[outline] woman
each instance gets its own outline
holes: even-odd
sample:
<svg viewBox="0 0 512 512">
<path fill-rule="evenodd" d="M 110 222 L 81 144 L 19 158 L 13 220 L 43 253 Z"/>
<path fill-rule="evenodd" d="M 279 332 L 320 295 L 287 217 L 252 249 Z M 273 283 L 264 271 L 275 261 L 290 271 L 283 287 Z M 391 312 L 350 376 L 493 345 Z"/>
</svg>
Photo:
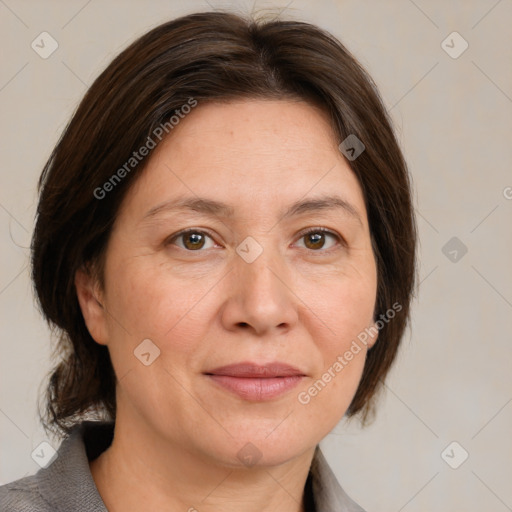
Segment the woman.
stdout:
<svg viewBox="0 0 512 512">
<path fill-rule="evenodd" d="M 60 333 L 61 360 L 53 371 L 48 388 L 44 428 L 67 435 L 55 457 L 37 474 L 0 487 L 1 510 L 132 511 L 160 510 L 217 511 L 362 511 L 340 487 L 317 445 L 345 415 L 366 417 L 393 361 L 408 320 L 415 275 L 415 227 L 407 169 L 374 83 L 339 42 L 313 25 L 286 21 L 252 22 L 228 13 L 197 13 L 160 25 L 136 41 L 115 59 L 89 89 L 45 167 L 40 182 L 40 197 L 33 243 L 33 280 L 43 314 Z"/>
</svg>

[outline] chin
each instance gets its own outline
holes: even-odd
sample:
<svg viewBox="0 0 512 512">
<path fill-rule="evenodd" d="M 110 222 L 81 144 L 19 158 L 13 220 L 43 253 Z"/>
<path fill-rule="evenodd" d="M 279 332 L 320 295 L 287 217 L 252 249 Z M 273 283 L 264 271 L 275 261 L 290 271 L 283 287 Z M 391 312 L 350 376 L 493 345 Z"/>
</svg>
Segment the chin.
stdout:
<svg viewBox="0 0 512 512">
<path fill-rule="evenodd" d="M 308 450 L 313 449 L 320 440 L 319 436 L 309 435 L 296 423 L 291 427 L 284 428 L 284 421 L 279 428 L 282 419 L 273 421 L 271 427 L 269 421 L 265 422 L 266 426 L 262 428 L 261 422 L 257 424 L 251 424 L 246 422 L 237 429 L 235 425 L 226 426 L 226 430 L 232 433 L 232 438 L 225 431 L 216 438 L 206 435 L 201 437 L 201 444 L 208 440 L 208 445 L 202 447 L 203 453 L 206 452 L 219 463 L 231 468 L 249 467 L 271 467 L 283 464 L 302 454 Z"/>
</svg>

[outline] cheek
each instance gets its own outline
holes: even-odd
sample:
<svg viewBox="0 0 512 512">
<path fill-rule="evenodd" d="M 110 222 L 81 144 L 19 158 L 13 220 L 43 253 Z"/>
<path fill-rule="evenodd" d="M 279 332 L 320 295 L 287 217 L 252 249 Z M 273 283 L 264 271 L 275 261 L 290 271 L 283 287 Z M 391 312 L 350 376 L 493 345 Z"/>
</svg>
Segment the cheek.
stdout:
<svg viewBox="0 0 512 512">
<path fill-rule="evenodd" d="M 339 349 L 343 349 L 362 332 L 372 324 L 376 293 L 375 288 L 371 283 L 363 283 L 348 287 L 341 287 L 334 291 L 336 299 L 332 300 L 329 315 L 329 320 L 332 325 L 332 329 L 336 334 L 334 342 L 335 346 Z"/>
<path fill-rule="evenodd" d="M 305 302 L 316 315 L 323 326 L 322 332 L 327 333 L 323 337 L 324 347 L 328 353 L 344 351 L 357 336 L 372 324 L 377 289 L 375 265 L 368 264 L 366 272 L 355 271 L 355 269 L 339 272 L 335 275 L 326 276 L 313 285 L 304 282 L 303 286 L 306 291 L 305 296 Z"/>
<path fill-rule="evenodd" d="M 111 287 L 107 287 L 109 303 L 116 315 L 117 322 L 111 322 L 113 329 L 118 332 L 120 323 L 133 336 L 158 340 L 165 340 L 174 332 L 179 332 L 183 324 L 187 324 L 188 333 L 192 339 L 196 330 L 200 328 L 201 324 L 195 316 L 195 309 L 212 285 L 211 280 L 192 280 L 188 278 L 173 275 L 163 269 L 161 265 L 153 263 L 150 258 L 133 258 L 117 265 L 117 269 L 111 273 Z"/>
<path fill-rule="evenodd" d="M 357 389 L 364 367 L 368 347 L 358 337 L 372 325 L 376 294 L 376 272 L 374 266 L 368 265 L 366 272 L 346 272 L 317 284 L 318 294 L 310 289 L 308 304 L 318 317 L 317 324 L 319 334 L 314 341 L 321 357 L 321 364 L 316 375 L 309 383 L 299 402 L 303 404 L 312 403 L 307 406 L 326 421 L 339 419 L 348 407 Z"/>
<path fill-rule="evenodd" d="M 372 322 L 375 294 L 375 285 L 371 281 L 345 286 L 339 282 L 329 287 L 331 293 L 325 300 L 317 300 L 313 308 L 328 329 L 322 329 L 323 335 L 315 338 L 315 344 L 320 356 L 321 362 L 316 373 L 297 394 L 298 406 L 304 415 L 310 418 L 321 430 L 319 434 L 322 437 L 328 434 L 342 418 L 349 406 L 357 390 L 365 364 L 367 349 L 366 345 L 357 338 Z"/>
<path fill-rule="evenodd" d="M 149 264 L 140 259 L 134 258 L 123 262 L 112 263 L 106 288 L 106 295 L 109 312 L 109 349 L 113 365 L 122 389 L 141 410 L 146 406 L 148 392 L 153 398 L 150 403 L 165 403 L 173 394 L 168 390 L 176 388 L 176 380 L 185 384 L 189 376 L 187 372 L 194 363 L 199 344 L 210 324 L 205 318 L 205 310 L 201 307 L 202 299 L 211 287 L 211 283 L 185 281 L 162 271 L 158 264 Z M 149 351 L 151 360 L 157 354 L 159 355 L 147 366 L 136 356 Z M 151 416 L 151 408 L 145 413 Z M 149 344 L 143 340 L 152 340 Z M 167 390 L 163 396 L 161 390 Z"/>
</svg>

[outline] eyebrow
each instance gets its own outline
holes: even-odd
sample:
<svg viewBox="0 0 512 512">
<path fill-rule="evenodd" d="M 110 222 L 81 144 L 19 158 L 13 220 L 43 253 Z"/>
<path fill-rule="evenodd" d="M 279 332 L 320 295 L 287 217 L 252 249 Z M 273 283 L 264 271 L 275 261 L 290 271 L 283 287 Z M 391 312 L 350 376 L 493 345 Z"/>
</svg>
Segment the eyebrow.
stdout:
<svg viewBox="0 0 512 512">
<path fill-rule="evenodd" d="M 167 201 L 152 208 L 144 215 L 144 220 L 149 219 L 161 214 L 181 210 L 189 210 L 217 217 L 228 217 L 233 216 L 235 211 L 233 207 L 225 203 L 207 198 L 197 197 L 182 197 Z M 322 211 L 337 209 L 347 213 L 362 225 L 363 223 L 360 215 L 356 208 L 350 203 L 341 197 L 334 195 L 324 195 L 319 197 L 300 200 L 295 202 L 282 211 L 279 217 L 281 220 L 295 216 Z"/>
</svg>

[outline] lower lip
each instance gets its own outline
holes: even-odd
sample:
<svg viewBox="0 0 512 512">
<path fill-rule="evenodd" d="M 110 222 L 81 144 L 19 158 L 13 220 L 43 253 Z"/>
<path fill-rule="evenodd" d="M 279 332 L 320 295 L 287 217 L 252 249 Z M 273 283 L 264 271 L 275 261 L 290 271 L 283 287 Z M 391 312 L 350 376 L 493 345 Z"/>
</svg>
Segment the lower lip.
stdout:
<svg viewBox="0 0 512 512">
<path fill-rule="evenodd" d="M 301 375 L 270 378 L 244 378 L 220 375 L 208 375 L 214 382 L 237 395 L 243 399 L 251 401 L 263 401 L 272 399 L 281 395 L 296 387 L 303 378 Z"/>
</svg>

